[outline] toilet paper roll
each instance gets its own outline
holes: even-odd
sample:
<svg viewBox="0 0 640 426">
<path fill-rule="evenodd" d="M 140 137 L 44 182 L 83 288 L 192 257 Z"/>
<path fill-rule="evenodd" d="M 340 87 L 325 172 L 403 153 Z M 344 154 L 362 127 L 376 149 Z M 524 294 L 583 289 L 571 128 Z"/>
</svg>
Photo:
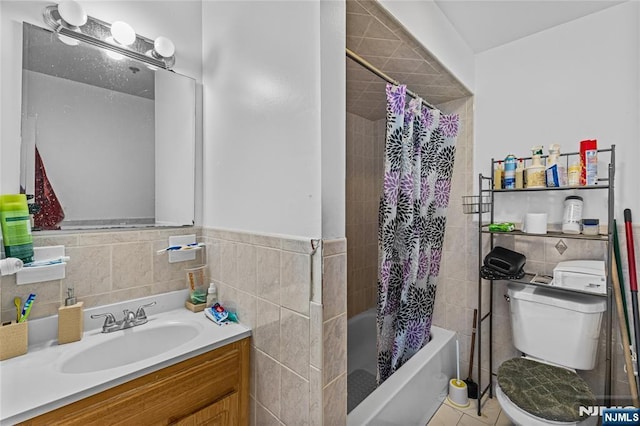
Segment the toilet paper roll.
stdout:
<svg viewBox="0 0 640 426">
<path fill-rule="evenodd" d="M 7 275 L 15 274 L 23 268 L 23 261 L 19 259 L 15 258 L 7 258 L 0 260 L 0 275 L 4 276 Z"/>
<path fill-rule="evenodd" d="M 547 234 L 547 227 L 548 213 L 527 213 L 524 218 L 523 223 L 522 230 L 524 233 L 535 234 Z"/>
</svg>

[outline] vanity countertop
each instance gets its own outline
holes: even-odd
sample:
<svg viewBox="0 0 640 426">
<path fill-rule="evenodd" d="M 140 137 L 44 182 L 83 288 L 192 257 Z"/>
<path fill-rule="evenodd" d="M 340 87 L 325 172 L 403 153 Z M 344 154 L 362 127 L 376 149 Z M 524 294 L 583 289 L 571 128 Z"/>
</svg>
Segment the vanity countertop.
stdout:
<svg viewBox="0 0 640 426">
<path fill-rule="evenodd" d="M 57 326 L 57 316 L 29 321 L 29 348 L 27 354 L 0 362 L 0 425 L 7 425 L 17 423 L 87 397 L 152 372 L 250 336 L 252 330 L 241 324 L 218 325 L 206 318 L 203 312 L 194 313 L 184 308 L 186 290 L 85 310 L 85 329 L 82 340 L 59 346 L 55 338 L 46 339 Z M 186 342 L 141 360 L 120 366 L 94 371 L 78 373 L 62 373 L 62 365 L 75 355 L 108 340 L 120 337 L 126 333 L 130 334 L 172 324 L 187 324 L 197 330 L 197 336 Z M 147 308 L 148 323 L 136 327 L 105 334 L 101 332 L 102 321 L 88 319 L 91 313 L 112 312 L 119 318 L 122 308 L 131 309 L 151 301 L 157 301 L 157 307 Z"/>
</svg>

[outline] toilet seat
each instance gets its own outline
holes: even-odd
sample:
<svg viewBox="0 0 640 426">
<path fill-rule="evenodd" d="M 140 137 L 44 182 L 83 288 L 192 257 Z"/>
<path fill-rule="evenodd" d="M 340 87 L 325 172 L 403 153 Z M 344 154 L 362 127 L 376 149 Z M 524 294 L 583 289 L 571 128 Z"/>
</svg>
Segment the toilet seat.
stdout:
<svg viewBox="0 0 640 426">
<path fill-rule="evenodd" d="M 495 394 L 501 408 L 504 413 L 515 425 L 522 426 L 547 426 L 551 425 L 574 426 L 596 426 L 598 421 L 598 416 L 591 416 L 580 422 L 559 422 L 548 420 L 533 416 L 533 415 L 523 410 L 512 402 L 504 393 L 498 384 L 496 384 Z"/>
<path fill-rule="evenodd" d="M 499 401 L 505 412 L 514 422 L 528 426 L 553 424 L 562 425 L 568 425 L 589 424 L 590 418 L 581 418 L 578 412 L 578 406 L 591 406 L 596 404 L 596 400 L 587 384 L 573 371 L 537 360 L 522 358 L 515 358 L 504 362 L 498 369 L 496 392 Z M 598 417 L 593 417 L 596 422 Z"/>
</svg>

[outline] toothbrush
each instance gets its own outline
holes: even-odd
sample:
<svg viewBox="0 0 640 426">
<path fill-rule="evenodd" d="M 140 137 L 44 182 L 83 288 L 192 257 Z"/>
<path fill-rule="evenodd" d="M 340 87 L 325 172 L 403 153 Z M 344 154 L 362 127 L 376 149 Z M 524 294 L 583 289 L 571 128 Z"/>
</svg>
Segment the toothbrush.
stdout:
<svg viewBox="0 0 640 426">
<path fill-rule="evenodd" d="M 205 246 L 205 244 L 203 243 L 189 243 L 191 244 L 184 245 L 180 245 L 170 246 L 166 248 L 157 251 L 157 254 L 161 254 L 168 251 L 172 251 L 191 250 L 200 248 Z"/>
<path fill-rule="evenodd" d="M 20 318 L 18 322 L 25 322 L 27 319 L 30 313 L 36 294 L 32 293 L 28 296 L 28 297 L 24 304 Z"/>
<path fill-rule="evenodd" d="M 27 263 L 24 264 L 24 267 L 30 267 L 45 266 L 64 263 L 65 262 L 71 259 L 70 258 L 69 256 L 59 256 L 61 257 L 45 260 L 35 261 Z"/>
<path fill-rule="evenodd" d="M 19 297 L 15 297 L 14 300 L 14 304 L 16 308 L 16 322 L 18 322 L 20 321 L 21 313 L 21 298 Z"/>
</svg>

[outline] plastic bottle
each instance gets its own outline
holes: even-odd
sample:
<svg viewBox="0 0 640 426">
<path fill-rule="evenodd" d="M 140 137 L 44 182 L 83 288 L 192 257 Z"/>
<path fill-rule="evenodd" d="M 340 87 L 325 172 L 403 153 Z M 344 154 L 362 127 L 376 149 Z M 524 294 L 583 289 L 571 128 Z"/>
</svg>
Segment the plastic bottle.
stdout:
<svg viewBox="0 0 640 426">
<path fill-rule="evenodd" d="M 557 161 L 560 154 L 560 145 L 556 144 L 552 144 L 549 149 L 549 156 L 547 161 L 546 176 L 546 187 L 562 187 L 567 186 L 567 176 L 566 167 Z"/>
<path fill-rule="evenodd" d="M 568 173 L 568 186 L 575 187 L 580 186 L 581 167 L 580 162 L 577 158 L 576 160 L 572 162 L 569 166 Z"/>
<path fill-rule="evenodd" d="M 583 206 L 583 198 L 579 196 L 566 196 L 564 203 L 564 210 L 562 226 L 562 232 L 569 234 L 580 234 L 581 230 L 581 226 Z"/>
<path fill-rule="evenodd" d="M 212 282 L 211 282 L 208 289 L 206 301 L 206 307 L 211 307 L 217 303 L 218 302 L 217 289 L 214 283 Z"/>
<path fill-rule="evenodd" d="M 524 163 L 522 159 L 519 159 L 517 165 L 515 173 L 515 188 L 518 189 L 523 189 L 524 187 Z"/>
<path fill-rule="evenodd" d="M 11 257 L 20 259 L 25 263 L 33 262 L 33 242 L 31 232 L 31 223 L 25 194 L 8 194 L 0 196 L 0 220 L 6 257 Z"/>
<path fill-rule="evenodd" d="M 546 187 L 545 172 L 545 166 L 541 164 L 541 158 L 543 147 L 541 146 L 533 146 L 532 149 L 532 164 L 526 168 L 525 172 L 526 178 L 526 188 L 542 188 Z"/>
<path fill-rule="evenodd" d="M 512 153 L 505 158 L 504 171 L 504 189 L 515 189 L 515 178 L 516 162 L 516 158 Z"/>
<path fill-rule="evenodd" d="M 502 161 L 498 161 L 497 164 L 494 169 L 494 177 L 493 188 L 494 190 L 498 189 L 502 189 L 503 169 Z"/>
</svg>

